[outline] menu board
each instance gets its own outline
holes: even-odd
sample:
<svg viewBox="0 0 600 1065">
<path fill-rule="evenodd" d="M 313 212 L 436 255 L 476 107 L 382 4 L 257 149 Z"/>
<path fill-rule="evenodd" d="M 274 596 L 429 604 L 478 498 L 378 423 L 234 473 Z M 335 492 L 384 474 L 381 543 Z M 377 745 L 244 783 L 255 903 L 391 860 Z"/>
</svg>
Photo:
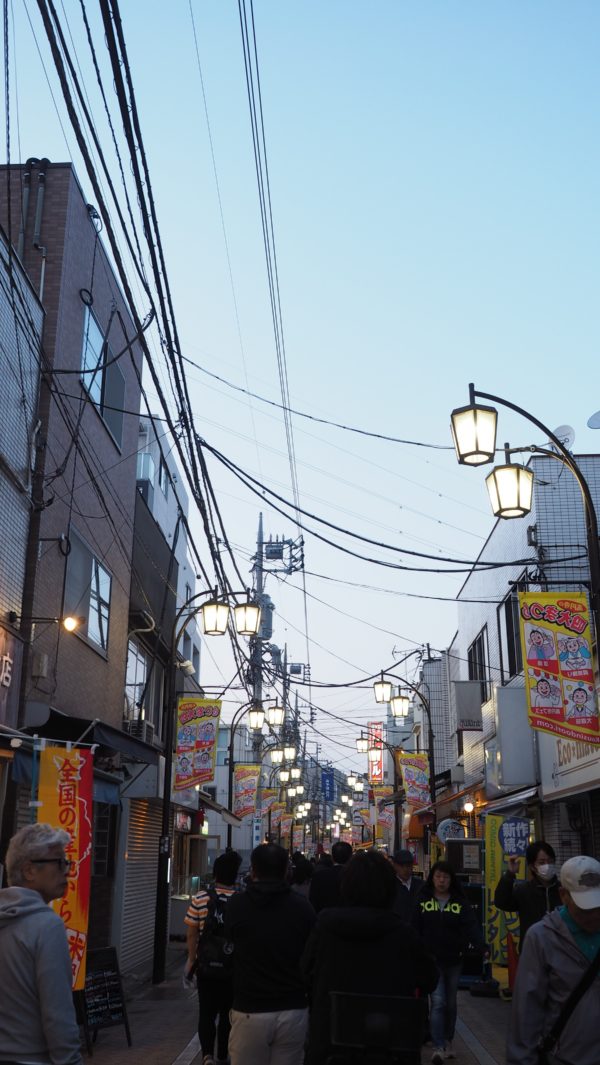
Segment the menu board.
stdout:
<svg viewBox="0 0 600 1065">
<path fill-rule="evenodd" d="M 100 1028 L 110 1027 L 121 1024 L 125 1026 L 128 1045 L 132 1044 L 116 950 L 113 946 L 103 949 L 88 951 L 85 985 L 83 992 L 75 994 L 79 1020 L 84 1029 L 88 1050 L 91 1054 L 90 1033 L 94 1033 L 94 1038 Z"/>
</svg>

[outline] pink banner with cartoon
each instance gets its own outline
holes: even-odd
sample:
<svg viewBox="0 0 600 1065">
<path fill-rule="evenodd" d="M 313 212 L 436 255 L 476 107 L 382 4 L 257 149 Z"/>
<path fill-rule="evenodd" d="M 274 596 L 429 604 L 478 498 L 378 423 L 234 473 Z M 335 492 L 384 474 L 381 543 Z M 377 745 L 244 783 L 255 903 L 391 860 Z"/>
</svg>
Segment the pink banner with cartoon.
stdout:
<svg viewBox="0 0 600 1065">
<path fill-rule="evenodd" d="M 255 813 L 256 807 L 257 791 L 261 768 L 260 764 L 236 765 L 234 769 L 233 794 L 233 813 L 241 818 Z"/>
<path fill-rule="evenodd" d="M 386 786 L 374 786 L 373 791 L 374 801 L 377 808 L 377 822 L 379 826 L 388 829 L 392 828 L 394 823 L 394 804 L 386 805 L 386 801 L 391 797 L 394 791 L 393 787 L 385 785 Z"/>
<path fill-rule="evenodd" d="M 271 808 L 271 828 L 273 829 L 278 828 L 281 824 L 282 817 L 286 808 L 285 802 L 275 802 Z"/>
<path fill-rule="evenodd" d="M 291 814 L 283 813 L 281 819 L 281 835 L 282 839 L 289 841 L 290 834 L 292 829 L 293 818 Z"/>
<path fill-rule="evenodd" d="M 429 781 L 429 763 L 427 754 L 408 753 L 398 750 L 395 754 L 398 772 L 403 782 L 407 805 L 414 809 L 418 809 L 428 805 L 431 801 Z"/>
<path fill-rule="evenodd" d="M 600 733 L 597 702 L 594 683 L 588 599 L 584 593 L 558 592 L 519 592 L 520 627 L 522 652 L 525 665 L 525 683 L 530 727 L 576 740 L 583 740 L 593 744 L 600 744 Z"/>
<path fill-rule="evenodd" d="M 261 796 L 261 816 L 266 817 L 277 801 L 279 793 L 279 789 L 275 788 L 263 788 Z"/>
<path fill-rule="evenodd" d="M 293 851 L 302 851 L 304 848 L 304 825 L 294 825 L 293 830 L 292 847 Z"/>
<path fill-rule="evenodd" d="M 214 776 L 218 730 L 221 708 L 221 701 L 184 696 L 178 700 L 177 715 L 177 738 L 174 791 L 185 790 L 213 780 Z"/>
</svg>

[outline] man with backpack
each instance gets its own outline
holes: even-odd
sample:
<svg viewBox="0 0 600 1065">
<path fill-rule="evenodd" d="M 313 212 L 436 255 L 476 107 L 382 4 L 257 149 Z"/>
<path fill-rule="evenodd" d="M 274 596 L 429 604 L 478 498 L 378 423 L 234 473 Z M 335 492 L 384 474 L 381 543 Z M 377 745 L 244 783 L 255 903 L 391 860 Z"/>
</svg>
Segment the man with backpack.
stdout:
<svg viewBox="0 0 600 1065">
<path fill-rule="evenodd" d="M 216 858 L 213 868 L 214 885 L 193 897 L 186 916 L 188 956 L 184 972 L 184 980 L 191 980 L 196 974 L 199 1003 L 198 1029 L 203 1065 L 215 1065 L 227 1061 L 230 1024 L 229 1017 L 233 996 L 231 950 L 224 931 L 225 912 L 230 898 L 236 893 L 235 884 L 241 862 L 240 856 L 234 851 L 228 851 Z M 217 1059 L 214 1058 L 215 1035 L 217 1039 Z"/>
</svg>

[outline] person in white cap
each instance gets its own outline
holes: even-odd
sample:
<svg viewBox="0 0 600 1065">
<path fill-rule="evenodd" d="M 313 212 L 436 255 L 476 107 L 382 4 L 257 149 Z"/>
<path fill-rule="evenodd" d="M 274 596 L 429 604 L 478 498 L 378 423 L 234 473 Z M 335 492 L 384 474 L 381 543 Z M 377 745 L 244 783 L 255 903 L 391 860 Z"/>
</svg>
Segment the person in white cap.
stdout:
<svg viewBox="0 0 600 1065">
<path fill-rule="evenodd" d="M 600 950 L 600 862 L 588 856 L 576 856 L 565 862 L 560 871 L 562 905 L 529 929 L 518 966 L 507 1045 L 507 1065 L 535 1065 L 544 1060 L 553 1065 L 597 1065 L 600 1060 L 598 1033 L 598 1017 L 600 1013 L 600 965 L 592 966 Z M 590 982 L 575 1004 L 564 1010 L 567 1000 L 587 973 Z M 558 1038 L 555 1030 L 545 1059 L 539 1056 L 539 1046 L 557 1024 L 560 1017 Z"/>
</svg>

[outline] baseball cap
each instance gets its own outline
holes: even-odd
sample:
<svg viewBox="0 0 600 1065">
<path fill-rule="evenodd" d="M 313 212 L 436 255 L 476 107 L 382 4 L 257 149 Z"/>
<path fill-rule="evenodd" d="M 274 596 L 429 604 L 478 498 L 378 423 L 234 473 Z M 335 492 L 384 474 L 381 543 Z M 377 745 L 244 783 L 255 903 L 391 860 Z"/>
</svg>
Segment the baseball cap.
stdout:
<svg viewBox="0 0 600 1065">
<path fill-rule="evenodd" d="M 392 861 L 396 864 L 414 864 L 414 857 L 411 851 L 407 849 L 401 849 L 396 851 L 395 851 L 392 857 Z"/>
<path fill-rule="evenodd" d="M 576 856 L 566 861 L 562 866 L 560 872 L 560 882 L 562 887 L 568 891 L 578 907 L 585 910 L 600 907 L 600 862 L 589 856 Z"/>
</svg>

